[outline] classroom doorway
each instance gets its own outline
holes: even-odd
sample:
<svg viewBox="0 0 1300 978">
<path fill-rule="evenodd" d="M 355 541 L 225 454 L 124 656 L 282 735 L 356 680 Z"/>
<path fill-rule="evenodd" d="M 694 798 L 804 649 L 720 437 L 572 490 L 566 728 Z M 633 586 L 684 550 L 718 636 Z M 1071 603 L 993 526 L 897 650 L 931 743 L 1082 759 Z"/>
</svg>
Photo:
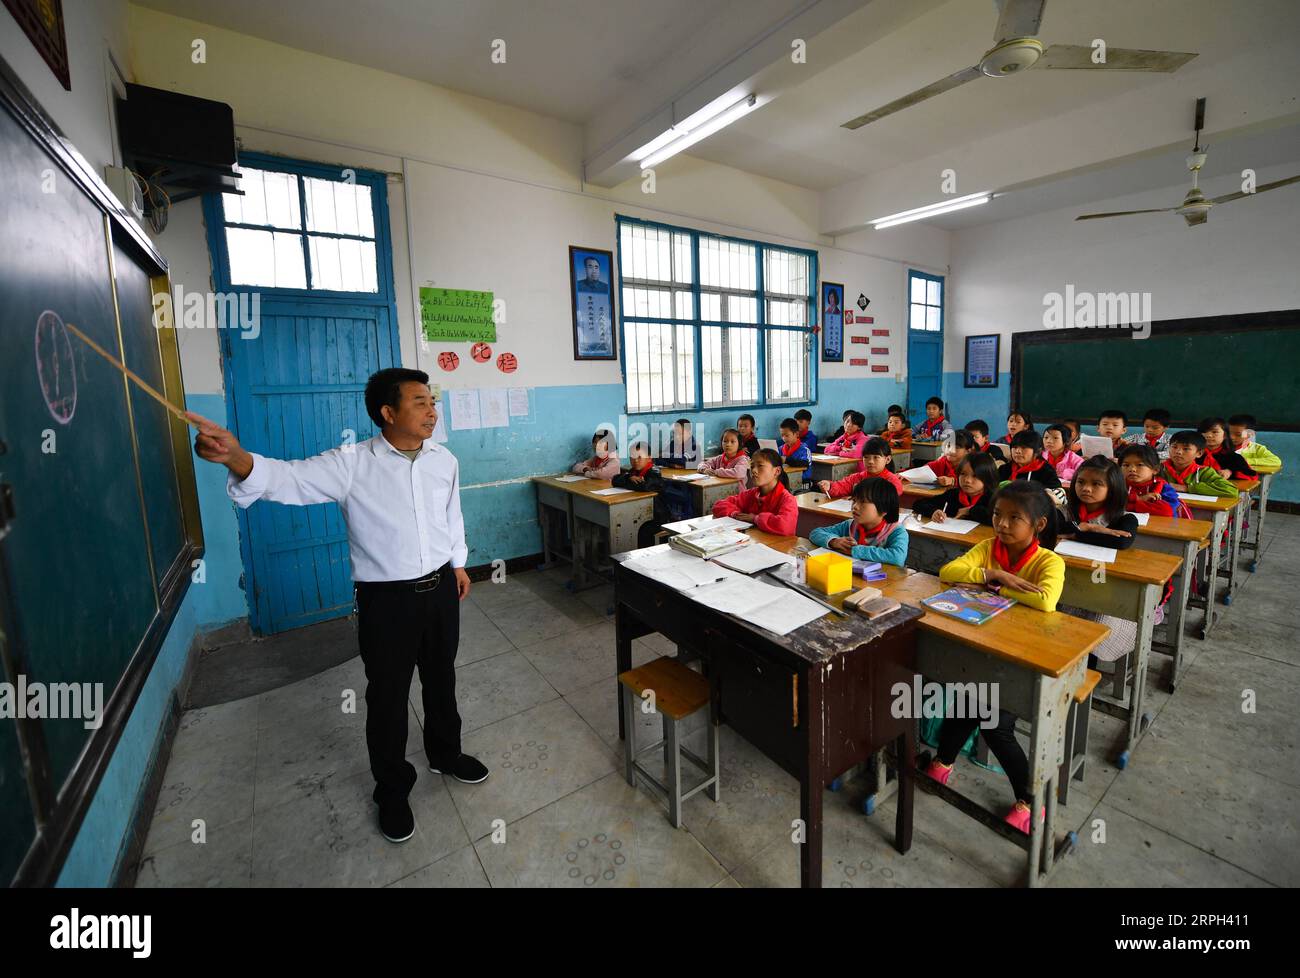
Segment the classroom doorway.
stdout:
<svg viewBox="0 0 1300 978">
<path fill-rule="evenodd" d="M 364 383 L 375 370 L 400 364 L 385 175 L 255 154 L 240 154 L 243 196 L 210 194 L 203 198 L 212 262 L 229 427 L 247 449 L 275 458 L 295 459 L 363 441 L 377 432 L 364 411 Z M 346 527 L 336 503 L 300 507 L 261 503 L 237 511 L 251 629 L 257 634 L 270 634 L 349 614 L 353 605 Z"/>
<path fill-rule="evenodd" d="M 942 395 L 944 277 L 908 269 L 907 387 L 906 408 L 909 420 L 914 428 L 925 419 L 925 403 L 930 397 Z"/>
</svg>

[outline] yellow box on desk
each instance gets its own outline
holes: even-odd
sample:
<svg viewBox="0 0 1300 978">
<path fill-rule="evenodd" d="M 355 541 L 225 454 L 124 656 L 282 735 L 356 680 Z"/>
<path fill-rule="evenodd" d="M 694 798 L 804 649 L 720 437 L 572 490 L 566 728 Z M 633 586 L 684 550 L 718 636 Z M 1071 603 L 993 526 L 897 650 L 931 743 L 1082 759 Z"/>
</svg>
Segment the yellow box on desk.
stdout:
<svg viewBox="0 0 1300 978">
<path fill-rule="evenodd" d="M 807 585 L 828 595 L 851 589 L 852 585 L 852 561 L 849 557 L 836 553 L 825 553 L 809 556 L 806 560 L 806 581 Z"/>
</svg>

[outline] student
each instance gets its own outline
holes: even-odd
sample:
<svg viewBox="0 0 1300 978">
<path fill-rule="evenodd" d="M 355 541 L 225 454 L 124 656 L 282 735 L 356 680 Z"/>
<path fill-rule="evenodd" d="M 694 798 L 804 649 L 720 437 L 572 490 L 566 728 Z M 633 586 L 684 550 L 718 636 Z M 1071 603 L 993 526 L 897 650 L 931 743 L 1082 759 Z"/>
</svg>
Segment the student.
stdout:
<svg viewBox="0 0 1300 978">
<path fill-rule="evenodd" d="M 828 445 L 825 454 L 847 458 L 861 458 L 868 438 L 861 430 L 866 420 L 861 412 L 852 409 L 846 413 L 844 421 L 844 434 Z M 858 472 L 865 471 L 863 466 L 860 462 Z"/>
<path fill-rule="evenodd" d="M 735 428 L 726 428 L 722 434 L 722 454 L 707 459 L 699 464 L 698 471 L 714 476 L 734 478 L 739 480 L 741 491 L 748 487 L 750 457 L 741 446 L 741 435 Z"/>
<path fill-rule="evenodd" d="M 773 449 L 759 449 L 751 459 L 750 470 L 751 488 L 741 493 L 724 498 L 715 503 L 712 513 L 716 517 L 729 516 L 742 522 L 752 523 L 760 530 L 783 536 L 795 535 L 798 516 L 798 505 L 789 489 L 789 482 L 784 472 L 780 455 Z"/>
<path fill-rule="evenodd" d="M 1262 444 L 1257 441 L 1255 429 L 1257 422 L 1253 415 L 1246 414 L 1239 414 L 1229 417 L 1228 423 L 1232 446 L 1251 467 L 1259 465 L 1278 466 L 1282 464 L 1280 457 L 1270 451 Z"/>
<path fill-rule="evenodd" d="M 574 465 L 571 471 L 586 478 L 610 480 L 619 473 L 621 466 L 617 453 L 615 435 L 607 429 L 599 429 L 592 435 L 592 443 L 593 456 Z"/>
<path fill-rule="evenodd" d="M 937 485 L 952 486 L 957 483 L 957 469 L 963 459 L 967 457 L 974 449 L 974 441 L 968 430 L 953 430 L 950 446 L 944 455 L 927 463 L 927 467 L 935 473 Z"/>
<path fill-rule="evenodd" d="M 986 585 L 1028 607 L 1047 613 L 1055 610 L 1064 586 L 1065 563 L 1052 549 L 1056 542 L 1054 504 L 1043 487 L 1027 480 L 1016 480 L 999 489 L 995 497 L 992 524 L 995 535 L 942 567 L 939 576 L 944 583 Z M 1016 740 L 1014 714 L 1000 710 L 998 727 L 979 731 L 1009 779 L 1016 801 L 1004 820 L 1022 833 L 1030 833 L 1032 794 L 1028 787 L 1029 766 L 1025 753 Z M 942 784 L 948 781 L 959 751 L 979 723 L 979 717 L 945 719 L 941 727 L 937 757 L 923 773 Z M 1036 814 L 1041 822 L 1043 811 Z"/>
<path fill-rule="evenodd" d="M 1013 437 L 1011 443 L 1011 460 L 1000 465 L 998 471 L 1000 481 L 1010 481 L 1025 479 L 1038 483 L 1047 489 L 1060 489 L 1061 483 L 1055 469 L 1042 458 L 1043 443 L 1039 433 L 1031 429 L 1017 432 Z"/>
<path fill-rule="evenodd" d="M 634 491 L 659 493 L 653 501 L 652 520 L 644 523 L 638 528 L 638 548 L 652 547 L 656 535 L 664 523 L 673 522 L 675 514 L 669 510 L 667 501 L 661 491 L 664 486 L 662 475 L 652 459 L 649 444 L 644 441 L 638 441 L 629 446 L 630 469 L 626 472 L 619 472 L 611 480 L 613 486 Z"/>
<path fill-rule="evenodd" d="M 862 481 L 877 478 L 883 479 L 891 484 L 901 494 L 904 488 L 901 479 L 894 472 L 887 470 L 892 457 L 892 451 L 885 440 L 876 435 L 866 440 L 862 450 L 863 470 L 836 481 L 822 480 L 816 485 L 820 491 L 832 498 L 843 498 L 851 495 L 855 486 Z"/>
<path fill-rule="evenodd" d="M 1070 451 L 1078 453 L 1082 456 L 1081 430 L 1079 422 L 1074 419 L 1065 419 L 1061 423 L 1072 432 L 1068 443 Z"/>
<path fill-rule="evenodd" d="M 1100 436 L 1109 438 L 1112 443 L 1112 452 L 1115 458 L 1119 460 L 1121 448 L 1126 444 L 1127 416 L 1122 409 L 1113 408 L 1104 410 L 1099 417 L 1097 428 Z"/>
<path fill-rule="evenodd" d="M 992 503 L 998 482 L 996 463 L 989 454 L 981 452 L 974 452 L 966 456 L 958 465 L 957 485 L 941 496 L 917 500 L 913 506 L 913 511 L 919 518 L 929 518 L 933 522 L 944 522 L 948 517 L 973 520 L 984 525 L 991 525 L 992 513 Z"/>
<path fill-rule="evenodd" d="M 1126 445 L 1118 452 L 1117 460 L 1128 487 L 1128 511 L 1167 517 L 1173 517 L 1181 514 L 1182 502 L 1178 499 L 1176 490 L 1158 475 L 1161 464 L 1154 450 L 1148 445 Z"/>
<path fill-rule="evenodd" d="M 1213 417 L 1201 420 L 1197 429 L 1204 437 L 1206 444 L 1204 454 L 1197 460 L 1220 471 L 1229 479 L 1240 479 L 1253 478 L 1258 474 L 1242 456 L 1233 450 L 1227 442 L 1227 426 L 1222 418 Z"/>
<path fill-rule="evenodd" d="M 989 438 L 989 427 L 986 421 L 978 419 L 968 422 L 963 429 L 970 433 L 974 442 L 973 452 L 988 452 L 990 443 Z"/>
<path fill-rule="evenodd" d="M 913 432 L 904 410 L 901 405 L 893 404 L 886 409 L 887 422 L 885 427 L 877 433 L 882 437 L 890 438 L 887 432 L 891 431 L 891 421 L 896 416 L 900 419 L 901 428 L 895 437 L 900 438 L 906 437 L 909 446 L 897 445 L 897 447 L 910 447 L 910 443 L 913 436 Z"/>
<path fill-rule="evenodd" d="M 738 417 L 736 429 L 740 436 L 742 449 L 752 458 L 761 447 L 755 434 L 755 420 L 751 414 L 743 414 Z"/>
<path fill-rule="evenodd" d="M 1205 448 L 1205 438 L 1198 432 L 1188 430 L 1176 432 L 1171 438 L 1169 445 L 1169 458 L 1162 463 L 1160 474 L 1166 479 L 1176 492 L 1231 498 L 1239 496 L 1239 490 L 1218 470 L 1211 466 L 1198 463 L 1197 458 Z"/>
<path fill-rule="evenodd" d="M 1143 419 L 1143 432 L 1129 437 L 1127 441 L 1133 444 L 1146 444 L 1156 450 L 1159 459 L 1163 460 L 1168 457 L 1170 436 L 1167 430 L 1171 419 L 1170 411 L 1159 408 L 1152 408 L 1145 413 Z"/>
<path fill-rule="evenodd" d="M 806 409 L 800 409 L 795 413 L 794 418 L 798 424 L 800 439 L 810 454 L 817 451 L 818 440 L 816 435 L 811 431 L 810 426 L 814 416 Z"/>
<path fill-rule="evenodd" d="M 843 412 L 841 425 L 834 433 L 830 439 L 832 443 L 836 440 L 842 438 L 845 432 L 845 426 L 854 412 L 850 409 Z"/>
<path fill-rule="evenodd" d="M 1068 448 L 1072 441 L 1072 432 L 1063 424 L 1054 424 L 1043 430 L 1043 458 L 1056 472 L 1062 484 L 1069 482 L 1083 461 L 1082 456 Z"/>
<path fill-rule="evenodd" d="M 926 418 L 915 431 L 915 438 L 923 440 L 942 440 L 953 428 L 952 424 L 946 419 L 944 402 L 938 397 L 930 397 L 925 404 Z"/>
<path fill-rule="evenodd" d="M 809 450 L 800 437 L 798 420 L 791 418 L 785 418 L 780 425 L 780 432 L 782 443 L 779 449 L 784 465 L 798 466 L 803 470 L 801 481 L 806 482 L 810 481 L 811 454 Z"/>
<path fill-rule="evenodd" d="M 908 533 L 899 521 L 899 495 L 893 485 L 883 479 L 867 479 L 858 483 L 853 490 L 852 519 L 836 524 L 813 529 L 809 535 L 811 543 L 849 556 L 856 561 L 888 563 L 901 567 L 905 564 L 908 547 Z"/>
<path fill-rule="evenodd" d="M 880 437 L 884 438 L 891 448 L 912 449 L 912 430 L 904 416 L 898 413 L 894 413 L 889 415 L 886 427 L 881 433 Z"/>
<path fill-rule="evenodd" d="M 1013 436 L 1023 430 L 1034 431 L 1031 417 L 1028 412 L 1018 409 L 1013 409 L 1009 414 L 1007 420 L 1007 433 L 997 441 L 1010 446 Z"/>
<path fill-rule="evenodd" d="M 680 418 L 673 424 L 672 433 L 667 454 L 654 460 L 655 464 L 661 467 L 695 469 L 698 464 L 700 452 L 691 433 L 691 421 L 686 418 Z"/>
<path fill-rule="evenodd" d="M 1068 517 L 1060 521 L 1060 536 L 1081 543 L 1116 550 L 1128 549 L 1134 545 L 1138 531 L 1138 520 L 1126 510 L 1128 490 L 1120 468 L 1112 461 L 1099 454 L 1084 462 L 1077 471 L 1068 494 Z M 1110 629 L 1110 634 L 1089 656 L 1089 668 L 1096 668 L 1097 661 L 1117 661 L 1133 651 L 1136 641 L 1136 623 L 1062 603 L 1057 610 L 1103 624 Z M 1163 604 L 1156 609 L 1155 624 L 1163 622 Z"/>
</svg>

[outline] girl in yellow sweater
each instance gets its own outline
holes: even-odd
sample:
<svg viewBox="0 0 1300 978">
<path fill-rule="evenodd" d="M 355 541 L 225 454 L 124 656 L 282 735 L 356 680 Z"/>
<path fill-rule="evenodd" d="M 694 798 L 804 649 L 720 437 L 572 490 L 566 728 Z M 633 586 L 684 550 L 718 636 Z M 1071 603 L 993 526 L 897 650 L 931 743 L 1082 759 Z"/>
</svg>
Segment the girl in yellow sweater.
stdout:
<svg viewBox="0 0 1300 978">
<path fill-rule="evenodd" d="M 1041 484 L 1021 479 L 1005 484 L 994 498 L 992 522 L 995 538 L 981 543 L 940 569 L 940 580 L 951 583 L 984 585 L 1031 608 L 1046 612 L 1054 612 L 1064 587 L 1065 563 L 1052 549 L 1056 541 L 1054 504 Z M 1029 765 L 1026 756 L 1015 737 L 1015 715 L 1001 710 L 997 727 L 980 731 L 1009 779 L 1017 801 L 1004 820 L 1027 835 L 1030 831 L 1031 794 L 1028 788 Z M 941 783 L 947 783 L 959 752 L 979 722 L 978 718 L 946 718 L 941 727 L 937 757 L 923 773 Z"/>
</svg>

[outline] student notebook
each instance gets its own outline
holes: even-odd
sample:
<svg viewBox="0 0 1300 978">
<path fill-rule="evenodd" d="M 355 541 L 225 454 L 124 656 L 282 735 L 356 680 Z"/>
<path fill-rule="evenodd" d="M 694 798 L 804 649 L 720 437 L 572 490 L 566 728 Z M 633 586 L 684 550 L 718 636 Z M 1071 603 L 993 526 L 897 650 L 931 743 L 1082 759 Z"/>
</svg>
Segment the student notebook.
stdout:
<svg viewBox="0 0 1300 978">
<path fill-rule="evenodd" d="M 981 590 L 955 587 L 921 600 L 921 603 L 932 610 L 974 625 L 981 625 L 1015 604 L 1015 600 Z"/>
<path fill-rule="evenodd" d="M 899 478 L 906 481 L 918 484 L 932 484 L 936 482 L 938 477 L 934 470 L 928 465 L 921 466 L 909 469 L 899 474 Z"/>
<path fill-rule="evenodd" d="M 751 544 L 751 538 L 746 534 L 733 529 L 724 528 L 706 527 L 707 528 L 669 538 L 669 546 L 678 551 L 707 560 Z"/>
<path fill-rule="evenodd" d="M 1087 459 L 1097 455 L 1102 455 L 1109 459 L 1114 459 L 1113 444 L 1109 438 L 1102 436 L 1084 435 L 1080 434 L 1080 440 L 1083 458 Z"/>
</svg>

